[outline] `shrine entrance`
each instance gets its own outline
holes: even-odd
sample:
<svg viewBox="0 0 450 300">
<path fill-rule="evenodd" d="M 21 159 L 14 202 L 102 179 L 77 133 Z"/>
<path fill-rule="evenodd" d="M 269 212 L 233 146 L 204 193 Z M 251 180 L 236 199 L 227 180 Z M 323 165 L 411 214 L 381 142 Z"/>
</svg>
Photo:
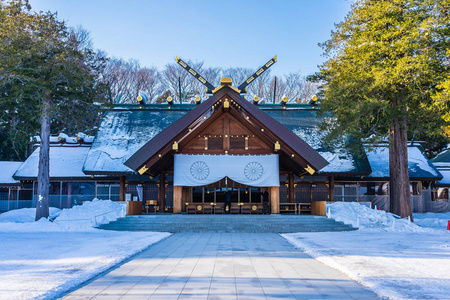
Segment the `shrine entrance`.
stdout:
<svg viewBox="0 0 450 300">
<path fill-rule="evenodd" d="M 190 214 L 260 214 L 264 213 L 264 205 L 262 197 L 262 193 L 265 191 L 269 191 L 269 188 L 250 186 L 233 181 L 229 178 L 226 177 L 221 180 L 209 185 L 190 188 L 191 192 L 188 196 L 189 201 L 185 202 L 184 212 Z M 229 205 L 226 199 L 227 197 L 227 192 L 229 192 L 229 196 L 231 199 Z M 270 209 L 266 208 L 266 213 L 270 213 Z M 266 206 L 271 204 L 267 203 Z"/>
</svg>

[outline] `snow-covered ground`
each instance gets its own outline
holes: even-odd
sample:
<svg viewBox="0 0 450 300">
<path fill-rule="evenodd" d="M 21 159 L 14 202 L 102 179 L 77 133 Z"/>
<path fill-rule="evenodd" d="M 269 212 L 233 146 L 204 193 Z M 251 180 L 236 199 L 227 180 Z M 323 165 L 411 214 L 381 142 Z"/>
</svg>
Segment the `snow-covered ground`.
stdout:
<svg viewBox="0 0 450 300">
<path fill-rule="evenodd" d="M 298 233 L 282 235 L 294 245 L 324 263 L 347 274 L 351 278 L 356 280 L 373 290 L 382 297 L 393 299 L 450 299 L 450 231 L 447 231 L 447 223 L 450 218 L 450 213 L 434 214 L 430 213 L 422 214 L 414 214 L 415 223 L 399 219 L 395 216 L 386 212 L 372 209 L 357 203 L 335 203 L 328 206 L 331 217 L 354 226 L 359 225 L 360 230 L 349 232 Z"/>
<path fill-rule="evenodd" d="M 54 208 L 50 210 L 51 216 L 55 218 L 54 222 L 43 220 L 34 223 L 35 209 L 22 209 L 0 214 L 0 299 L 53 299 L 59 297 L 72 288 L 106 270 L 169 235 L 168 233 L 119 232 L 99 230 L 92 227 L 98 224 L 106 223 L 119 217 L 124 214 L 124 204 L 101 200 L 95 200 L 73 208 L 61 210 Z"/>
</svg>

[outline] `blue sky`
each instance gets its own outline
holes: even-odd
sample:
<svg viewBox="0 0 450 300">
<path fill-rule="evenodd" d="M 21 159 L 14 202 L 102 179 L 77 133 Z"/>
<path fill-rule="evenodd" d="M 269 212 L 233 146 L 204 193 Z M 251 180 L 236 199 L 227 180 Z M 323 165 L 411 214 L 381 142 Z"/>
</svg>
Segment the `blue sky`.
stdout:
<svg viewBox="0 0 450 300">
<path fill-rule="evenodd" d="M 281 75 L 300 70 L 304 76 L 318 71 L 317 65 L 323 63 L 322 50 L 317 43 L 327 41 L 335 23 L 343 21 L 350 8 L 351 0 L 309 0 L 271 1 L 259 0 L 237 1 L 233 0 L 223 1 L 202 0 L 198 1 L 164 0 L 155 1 L 136 0 L 120 1 L 108 0 L 30 0 L 33 10 L 58 12 L 59 18 L 66 21 L 69 26 L 81 25 L 90 31 L 95 48 L 102 49 L 112 56 L 128 59 L 138 59 L 143 66 L 155 66 L 162 69 L 167 63 L 173 62 L 176 55 L 185 60 L 204 61 L 205 66 L 258 68 L 275 55 L 278 55 L 278 61 L 271 69 L 273 75 Z"/>
</svg>

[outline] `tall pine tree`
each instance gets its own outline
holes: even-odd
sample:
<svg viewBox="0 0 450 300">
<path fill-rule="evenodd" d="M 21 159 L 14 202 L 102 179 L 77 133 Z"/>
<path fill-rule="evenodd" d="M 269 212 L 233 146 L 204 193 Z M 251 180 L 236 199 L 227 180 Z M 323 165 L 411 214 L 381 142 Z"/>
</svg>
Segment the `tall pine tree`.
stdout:
<svg viewBox="0 0 450 300">
<path fill-rule="evenodd" d="M 442 105 L 437 109 L 433 102 L 432 96 L 437 85 L 442 81 L 449 68 L 448 61 L 445 51 L 449 44 L 448 0 L 358 0 L 353 4 L 350 12 L 342 23 L 336 25 L 336 31 L 332 32 L 331 39 L 321 45 L 328 59 L 321 67 L 319 78 L 325 81 L 322 104 L 323 113 L 327 115 L 323 127 L 328 130 L 330 140 L 346 134 L 375 143 L 388 137 L 389 145 L 391 211 L 403 217 L 411 216 L 407 145 L 408 134 L 440 135 L 446 122 L 441 116 L 448 110 L 448 104 Z"/>
<path fill-rule="evenodd" d="M 36 220 L 49 216 L 49 139 L 51 131 L 51 124 L 64 124 L 66 119 L 74 120 L 78 124 L 89 124 L 98 114 L 98 108 L 93 102 L 104 100 L 104 86 L 97 83 L 96 78 L 97 73 L 95 61 L 95 54 L 89 49 L 83 49 L 75 37 L 63 22 L 57 20 L 56 14 L 49 13 L 32 13 L 28 1 L 14 0 L 9 2 L 0 2 L 0 92 L 2 105 L 8 106 L 6 116 L 10 118 L 20 118 L 27 114 L 32 122 L 40 121 L 40 149 L 36 211 Z"/>
</svg>

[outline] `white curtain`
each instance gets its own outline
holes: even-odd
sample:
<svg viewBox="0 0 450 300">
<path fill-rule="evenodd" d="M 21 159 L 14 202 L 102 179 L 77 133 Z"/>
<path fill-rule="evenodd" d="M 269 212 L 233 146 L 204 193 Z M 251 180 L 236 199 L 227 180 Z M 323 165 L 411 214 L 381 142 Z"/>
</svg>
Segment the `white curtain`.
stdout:
<svg viewBox="0 0 450 300">
<path fill-rule="evenodd" d="M 261 187 L 279 186 L 279 160 L 278 155 L 264 155 L 254 156 L 250 155 L 246 156 L 228 155 L 194 155 L 176 154 L 174 160 L 174 185 L 181 186 L 199 186 L 211 184 L 220 180 L 225 177 L 227 177 L 235 181 L 245 185 Z"/>
<path fill-rule="evenodd" d="M 135 188 L 137 189 L 138 197 L 138 201 L 143 201 L 143 186 L 141 185 L 139 185 Z"/>
</svg>

